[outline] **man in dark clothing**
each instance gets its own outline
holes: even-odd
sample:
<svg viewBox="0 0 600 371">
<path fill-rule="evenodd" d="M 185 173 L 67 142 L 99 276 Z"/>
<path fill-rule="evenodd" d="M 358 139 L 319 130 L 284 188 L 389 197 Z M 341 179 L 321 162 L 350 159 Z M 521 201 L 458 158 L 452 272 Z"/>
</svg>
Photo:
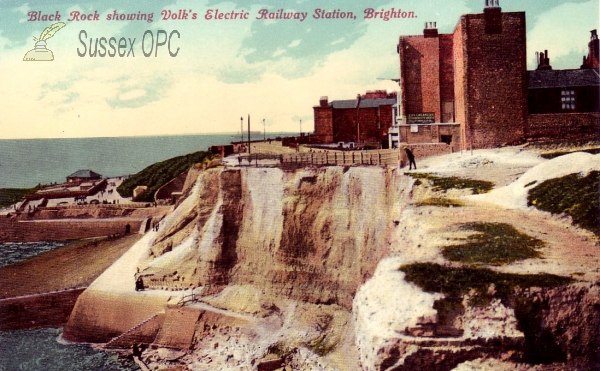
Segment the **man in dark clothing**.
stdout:
<svg viewBox="0 0 600 371">
<path fill-rule="evenodd" d="M 412 169 L 413 164 L 414 166 L 415 171 L 417 168 L 415 160 L 415 157 L 411 150 L 409 148 L 405 148 L 405 151 L 407 155 L 409 162 L 409 170 L 413 170 Z"/>
</svg>

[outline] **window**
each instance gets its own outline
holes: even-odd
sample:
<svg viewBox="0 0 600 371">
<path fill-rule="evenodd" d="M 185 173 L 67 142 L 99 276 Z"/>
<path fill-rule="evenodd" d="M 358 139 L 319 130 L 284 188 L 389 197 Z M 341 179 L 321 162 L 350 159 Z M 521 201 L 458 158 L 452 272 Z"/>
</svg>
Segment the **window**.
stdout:
<svg viewBox="0 0 600 371">
<path fill-rule="evenodd" d="M 575 91 L 573 90 L 562 90 L 561 93 L 561 100 L 562 110 L 565 111 L 570 111 L 575 110 Z"/>
</svg>

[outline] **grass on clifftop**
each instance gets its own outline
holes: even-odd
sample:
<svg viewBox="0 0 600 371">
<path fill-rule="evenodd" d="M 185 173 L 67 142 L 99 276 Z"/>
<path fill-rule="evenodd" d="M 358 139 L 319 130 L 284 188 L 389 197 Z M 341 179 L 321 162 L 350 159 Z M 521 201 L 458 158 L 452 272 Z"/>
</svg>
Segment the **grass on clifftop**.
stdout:
<svg viewBox="0 0 600 371">
<path fill-rule="evenodd" d="M 464 202 L 458 200 L 447 198 L 427 198 L 423 200 L 416 203 L 416 206 L 429 206 L 450 207 L 460 207 L 465 205 Z"/>
<path fill-rule="evenodd" d="M 455 177 L 441 177 L 426 173 L 414 172 L 416 173 L 404 173 L 418 180 L 422 179 L 430 181 L 433 185 L 435 191 L 446 191 L 450 189 L 465 189 L 469 188 L 472 190 L 472 194 L 477 194 L 486 193 L 492 190 L 494 183 L 486 181 Z"/>
<path fill-rule="evenodd" d="M 466 267 L 450 267 L 432 263 L 416 263 L 401 266 L 400 270 L 406 274 L 405 280 L 415 284 L 425 291 L 442 293 L 448 297 L 453 298 L 461 297 L 473 290 L 475 292 L 473 304 L 478 305 L 487 304 L 492 296 L 499 298 L 504 302 L 508 302 L 516 287 L 524 288 L 537 287 L 550 288 L 569 284 L 574 281 L 570 278 L 549 274 L 515 274 L 496 272 L 486 268 Z M 489 292 L 492 284 L 494 285 L 494 293 Z"/>
<path fill-rule="evenodd" d="M 460 227 L 464 230 L 472 230 L 477 232 L 468 237 L 465 242 L 458 245 L 447 246 L 442 249 L 443 256 L 449 260 L 470 263 L 480 263 L 496 265 L 508 264 L 520 260 L 531 258 L 538 258 L 541 254 L 536 250 L 540 248 L 545 244 L 541 240 L 531 237 L 519 231 L 509 224 L 503 223 L 468 223 Z"/>
<path fill-rule="evenodd" d="M 138 186 L 148 186 L 147 190 L 135 199 L 135 201 L 148 202 L 154 201 L 154 195 L 157 190 L 165 184 L 195 164 L 211 160 L 213 156 L 208 152 L 200 151 L 180 156 L 156 163 L 147 167 L 141 171 L 126 180 L 116 189 L 122 197 L 132 197 L 134 189 Z"/>
<path fill-rule="evenodd" d="M 592 232 L 600 237 L 600 207 L 599 202 L 600 180 L 600 171 L 593 171 L 584 177 L 579 174 L 572 174 L 558 178 L 547 180 L 531 189 L 528 194 L 528 206 L 534 206 L 541 210 L 550 212 L 554 214 L 560 214 L 564 213 L 570 216 L 575 224 Z"/>
</svg>

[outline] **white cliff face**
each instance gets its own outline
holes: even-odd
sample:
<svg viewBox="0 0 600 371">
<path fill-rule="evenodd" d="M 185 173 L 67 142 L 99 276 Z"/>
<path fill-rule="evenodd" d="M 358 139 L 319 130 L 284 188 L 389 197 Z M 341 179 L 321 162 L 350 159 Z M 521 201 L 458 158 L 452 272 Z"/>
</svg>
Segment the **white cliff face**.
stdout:
<svg viewBox="0 0 600 371">
<path fill-rule="evenodd" d="M 466 298 L 463 303 L 466 309 L 463 317 L 464 327 L 464 333 L 463 337 L 469 339 L 486 339 L 506 337 L 521 338 L 525 335 L 517 329 L 518 325 L 514 310 L 502 304 L 499 299 L 493 299 L 490 304 L 484 307 L 477 307 L 468 305 Z"/>
<path fill-rule="evenodd" d="M 364 370 L 379 370 L 380 362 L 379 351 L 397 340 L 407 327 L 413 327 L 420 323 L 435 323 L 437 312 L 433 307 L 434 301 L 444 296 L 443 295 L 426 293 L 416 286 L 405 281 L 404 274 L 399 269 L 404 259 L 397 256 L 381 260 L 373 277 L 362 286 L 357 293 L 353 303 L 353 318 L 355 322 L 356 334 L 356 343 L 359 352 L 361 364 Z"/>
<path fill-rule="evenodd" d="M 330 167 L 286 173 L 279 169 L 252 168 L 229 170 L 213 169 L 201 174 L 189 197 L 181 203 L 174 213 L 162 222 L 146 265 L 139 268 L 149 287 L 169 287 L 178 289 L 201 286 L 212 286 L 206 294 L 217 293 L 228 285 L 256 285 L 268 296 L 283 296 L 314 303 L 338 304 L 350 309 L 356 289 L 372 274 L 378 261 L 389 248 L 403 190 L 398 187 L 400 175 L 392 170 L 373 167 L 355 168 Z"/>
</svg>

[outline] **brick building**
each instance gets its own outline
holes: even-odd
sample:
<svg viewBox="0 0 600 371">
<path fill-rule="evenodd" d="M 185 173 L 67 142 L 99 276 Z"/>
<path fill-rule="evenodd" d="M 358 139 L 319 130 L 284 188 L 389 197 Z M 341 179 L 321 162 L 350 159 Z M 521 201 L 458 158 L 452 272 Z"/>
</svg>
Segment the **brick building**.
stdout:
<svg viewBox="0 0 600 371">
<path fill-rule="evenodd" d="M 498 0 L 486 0 L 483 13 L 462 15 L 452 34 L 439 34 L 434 22 L 427 22 L 422 35 L 400 36 L 397 48 L 400 61 L 400 114 L 398 129 L 403 143 L 448 143 L 455 149 L 486 148 L 532 140 L 586 140 L 598 138 L 599 86 L 598 63 L 598 39 L 596 31 L 592 31 L 588 55 L 583 57 L 581 69 L 565 70 L 551 70 L 547 51 L 538 54 L 538 70 L 526 71 L 526 31 L 525 12 L 502 12 Z"/>
<path fill-rule="evenodd" d="M 585 140 L 596 140 L 600 138 L 600 75 L 598 69 L 599 42 L 596 30 L 592 30 L 590 40 L 588 44 L 588 55 L 583 57 L 583 62 L 579 69 L 552 70 L 548 50 L 537 54 L 538 65 L 536 70 L 528 71 L 528 128 L 527 139 L 539 141 Z"/>
<path fill-rule="evenodd" d="M 314 136 L 319 143 L 355 142 L 375 146 L 387 146 L 388 129 L 392 126 L 395 117 L 393 109 L 397 102 L 396 92 L 389 93 L 382 91 L 376 91 L 358 95 L 356 99 L 346 100 L 337 100 L 329 102 L 327 97 L 322 97 L 318 106 L 313 107 L 315 130 Z"/>
<path fill-rule="evenodd" d="M 452 34 L 439 34 L 434 23 L 427 23 L 422 35 L 401 36 L 397 47 L 400 60 L 401 110 L 402 121 L 400 126 L 413 125 L 413 132 L 422 129 L 414 126 L 422 116 L 428 116 L 436 123 L 459 123 L 459 129 L 448 126 L 445 133 L 439 131 L 423 141 L 452 143 L 461 149 L 476 148 L 486 148 L 518 142 L 524 138 L 526 130 L 527 106 L 526 45 L 525 12 L 502 12 L 497 0 L 486 0 L 486 5 L 482 14 L 467 14 L 462 16 Z"/>
</svg>

